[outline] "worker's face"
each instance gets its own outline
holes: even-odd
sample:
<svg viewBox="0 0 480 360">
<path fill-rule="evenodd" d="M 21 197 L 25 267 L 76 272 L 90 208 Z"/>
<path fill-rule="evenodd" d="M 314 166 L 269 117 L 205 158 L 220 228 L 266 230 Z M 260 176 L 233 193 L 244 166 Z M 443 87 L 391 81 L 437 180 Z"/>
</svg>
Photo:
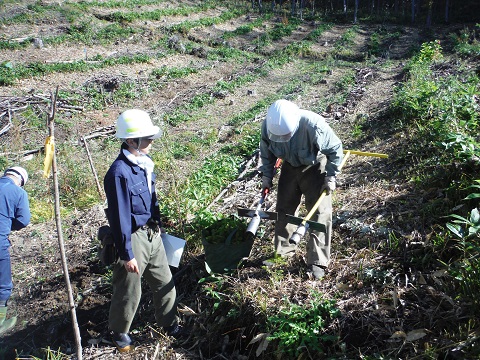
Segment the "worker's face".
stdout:
<svg viewBox="0 0 480 360">
<path fill-rule="evenodd" d="M 153 141 L 152 139 L 142 138 L 139 139 L 138 150 L 144 154 L 149 154 Z"/>
<path fill-rule="evenodd" d="M 151 139 L 144 138 L 140 138 L 138 139 L 127 139 L 127 144 L 129 145 L 131 150 L 128 151 L 132 152 L 134 155 L 139 156 L 145 153 L 145 155 L 149 154 L 153 140 Z"/>
</svg>

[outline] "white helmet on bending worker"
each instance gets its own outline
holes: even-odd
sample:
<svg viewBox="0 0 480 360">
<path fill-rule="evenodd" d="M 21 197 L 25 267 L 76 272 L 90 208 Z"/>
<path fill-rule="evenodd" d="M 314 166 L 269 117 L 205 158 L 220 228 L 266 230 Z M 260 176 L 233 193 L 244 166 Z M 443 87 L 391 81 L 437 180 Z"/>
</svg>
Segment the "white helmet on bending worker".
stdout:
<svg viewBox="0 0 480 360">
<path fill-rule="evenodd" d="M 269 139 L 274 142 L 288 142 L 298 129 L 300 118 L 300 110 L 297 105 L 287 100 L 282 99 L 274 102 L 269 108 L 267 112 L 266 122 Z"/>
</svg>

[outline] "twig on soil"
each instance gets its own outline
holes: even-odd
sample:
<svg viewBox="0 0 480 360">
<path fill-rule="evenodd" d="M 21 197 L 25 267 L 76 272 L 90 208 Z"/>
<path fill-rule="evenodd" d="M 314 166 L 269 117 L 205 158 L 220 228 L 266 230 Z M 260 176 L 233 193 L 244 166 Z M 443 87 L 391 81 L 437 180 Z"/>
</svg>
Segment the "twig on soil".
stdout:
<svg viewBox="0 0 480 360">
<path fill-rule="evenodd" d="M 29 95 L 23 96 L 0 96 L 0 122 L 3 122 L 4 117 L 8 116 L 6 123 L 0 131 L 0 136 L 10 130 L 12 126 L 12 116 L 26 110 L 30 107 L 33 107 L 41 113 L 43 112 L 47 112 L 47 108 L 50 103 L 49 95 L 41 93 L 31 93 Z M 58 99 L 56 107 L 57 111 L 62 110 L 76 111 L 80 112 L 83 111 L 83 107 L 67 103 L 74 100 L 66 99 Z M 44 108 L 37 106 L 42 104 Z"/>
<path fill-rule="evenodd" d="M 220 193 L 206 208 L 206 210 L 210 209 L 218 200 L 224 197 L 225 193 L 226 193 L 233 187 L 239 184 L 244 178 L 246 174 L 251 168 L 250 168 L 253 162 L 258 159 L 258 157 L 259 151 L 257 150 L 246 163 L 244 169 L 241 174 L 237 177 L 237 179 L 232 182 L 220 192 Z"/>
</svg>

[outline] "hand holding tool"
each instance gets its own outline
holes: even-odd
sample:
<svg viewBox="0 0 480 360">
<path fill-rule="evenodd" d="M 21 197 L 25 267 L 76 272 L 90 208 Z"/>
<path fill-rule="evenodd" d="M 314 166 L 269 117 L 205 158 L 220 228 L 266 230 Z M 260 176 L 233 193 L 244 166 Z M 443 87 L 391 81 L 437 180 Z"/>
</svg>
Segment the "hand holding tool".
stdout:
<svg viewBox="0 0 480 360">
<path fill-rule="evenodd" d="M 304 219 L 302 220 L 296 217 L 287 214 L 287 218 L 290 223 L 299 225 L 296 230 L 289 239 L 289 243 L 292 244 L 298 245 L 301 239 L 309 228 L 316 230 L 325 232 L 325 226 L 316 222 L 310 221 L 310 219 L 313 215 L 325 197 L 328 193 L 327 190 L 323 190 L 320 197 Z M 341 170 L 346 162 L 346 161 L 351 154 L 366 156 L 370 156 L 384 158 L 388 158 L 387 154 L 374 153 L 348 150 L 344 150 L 343 152 L 345 155 L 338 169 Z M 325 180 L 326 182 L 328 177 L 327 176 Z M 334 186 L 333 190 L 336 188 Z"/>
<path fill-rule="evenodd" d="M 336 189 L 336 180 L 335 176 L 326 176 L 324 180 L 323 188 L 327 193 L 327 195 L 331 193 Z"/>
<path fill-rule="evenodd" d="M 259 226 L 261 218 L 267 218 L 271 220 L 276 220 L 277 218 L 277 213 L 271 213 L 263 211 L 261 211 L 261 208 L 269 191 L 269 188 L 264 188 L 262 191 L 262 196 L 252 217 L 252 219 L 249 223 L 246 232 L 252 235 L 255 235 Z"/>
<path fill-rule="evenodd" d="M 266 189 L 268 190 L 272 187 L 273 183 L 272 179 L 266 176 L 262 176 L 262 189 Z"/>
<path fill-rule="evenodd" d="M 238 216 L 244 216 L 252 218 L 249 223 L 246 230 L 247 234 L 255 235 L 257 231 L 261 219 L 277 220 L 278 216 L 277 212 L 270 212 L 261 210 L 268 192 L 269 193 L 272 186 L 273 179 L 268 178 L 270 177 L 262 176 L 262 195 L 260 200 L 255 210 L 244 209 L 242 208 L 237 209 Z M 282 159 L 277 159 L 274 168 L 273 176 L 275 176 L 278 169 L 282 163 Z"/>
</svg>

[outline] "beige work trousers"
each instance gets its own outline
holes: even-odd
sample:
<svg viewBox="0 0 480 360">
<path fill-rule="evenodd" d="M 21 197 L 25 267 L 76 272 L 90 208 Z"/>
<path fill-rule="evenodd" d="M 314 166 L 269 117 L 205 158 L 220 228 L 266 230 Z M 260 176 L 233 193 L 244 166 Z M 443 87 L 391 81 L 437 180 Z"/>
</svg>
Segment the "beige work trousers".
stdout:
<svg viewBox="0 0 480 360">
<path fill-rule="evenodd" d="M 305 197 L 305 206 L 308 212 L 309 212 L 320 197 L 323 183 L 325 178 L 324 165 L 320 163 L 309 167 L 306 166 L 294 167 L 285 161 L 282 166 L 281 173 L 278 184 L 277 202 L 276 209 L 278 216 L 275 226 L 275 230 L 274 245 L 276 254 L 285 257 L 292 256 L 296 250 L 296 245 L 288 243 L 290 238 L 299 225 L 290 224 L 287 220 L 286 215 L 292 215 L 297 217 L 302 195 Z M 305 235 L 309 239 L 303 239 L 308 241 L 306 246 L 307 256 L 307 265 L 318 264 L 316 265 L 327 266 L 330 260 L 332 225 L 332 206 L 331 195 L 326 195 L 320 205 L 309 220 L 325 225 L 326 233 L 311 230 Z"/>
<path fill-rule="evenodd" d="M 112 282 L 113 290 L 109 315 L 109 329 L 119 333 L 128 333 L 139 304 L 142 292 L 141 285 L 141 277 L 144 277 L 152 291 L 155 310 L 155 316 L 158 326 L 165 327 L 172 325 L 177 319 L 176 289 L 168 263 L 160 232 L 155 232 L 141 228 L 132 234 L 131 240 L 133 252 L 141 274 L 128 273 L 124 266 L 124 261 L 120 260 L 114 265 Z"/>
</svg>

